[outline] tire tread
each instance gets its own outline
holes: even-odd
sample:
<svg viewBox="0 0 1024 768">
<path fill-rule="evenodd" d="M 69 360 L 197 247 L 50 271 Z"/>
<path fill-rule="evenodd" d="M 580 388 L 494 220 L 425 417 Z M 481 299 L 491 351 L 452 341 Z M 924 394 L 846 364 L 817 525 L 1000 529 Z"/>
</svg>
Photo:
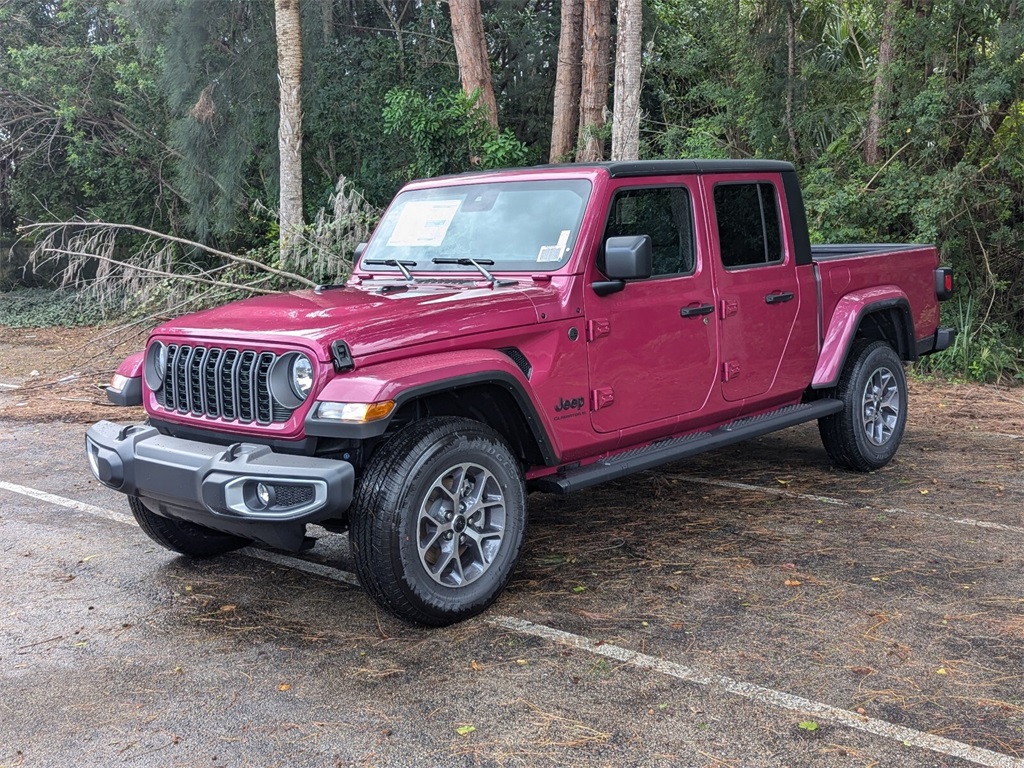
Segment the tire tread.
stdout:
<svg viewBox="0 0 1024 768">
<path fill-rule="evenodd" d="M 195 558 L 205 558 L 217 556 L 246 546 L 249 542 L 245 539 L 217 531 L 192 523 L 163 517 L 149 510 L 137 497 L 129 496 L 128 501 L 130 510 L 139 526 L 153 541 L 168 549 L 183 555 Z"/>
<path fill-rule="evenodd" d="M 445 436 L 471 429 L 511 455 L 510 450 L 500 435 L 485 424 L 460 417 L 431 417 L 411 424 L 379 447 L 370 460 L 358 484 L 351 512 L 349 536 L 357 575 L 365 590 L 374 602 L 404 620 L 430 626 L 444 626 L 473 616 L 487 608 L 500 595 L 501 589 L 479 601 L 466 605 L 437 606 L 436 610 L 426 610 L 411 599 L 397 575 L 399 555 L 388 544 L 399 523 L 398 501 L 402 498 L 406 480 L 425 451 Z M 518 559 L 522 544 L 522 535 L 512 556 L 510 573 Z M 524 504 L 523 534 L 525 534 L 525 508 Z"/>
<path fill-rule="evenodd" d="M 888 463 L 902 439 L 902 427 L 888 458 L 881 462 L 865 455 L 858 445 L 855 430 L 859 428 L 854 417 L 861 394 L 858 390 L 857 381 L 865 361 L 878 349 L 888 349 L 902 374 L 902 363 L 890 345 L 884 341 L 861 338 L 854 342 L 835 388 L 826 395 L 841 400 L 845 405 L 843 411 L 818 420 L 820 437 L 827 453 L 834 463 L 850 470 L 864 472 L 876 470 Z M 904 419 L 906 386 L 904 378 L 903 384 L 904 402 Z"/>
</svg>

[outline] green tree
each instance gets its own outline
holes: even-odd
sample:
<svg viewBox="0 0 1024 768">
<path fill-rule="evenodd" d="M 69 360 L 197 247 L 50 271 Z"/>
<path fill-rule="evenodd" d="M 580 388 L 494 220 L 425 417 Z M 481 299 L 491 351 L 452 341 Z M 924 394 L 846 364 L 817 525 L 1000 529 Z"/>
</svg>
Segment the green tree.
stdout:
<svg viewBox="0 0 1024 768">
<path fill-rule="evenodd" d="M 166 143 L 166 115 L 150 73 L 138 62 L 131 39 L 117 17 L 105 5 L 85 2 L 40 3 L 29 0 L 13 0 L 0 10 L 0 115 L 0 197 L 3 201 L 5 226 L 13 226 L 15 210 L 22 221 L 77 217 L 170 225 L 183 199 L 166 170 L 163 161 L 174 153 Z"/>
<path fill-rule="evenodd" d="M 170 176 L 186 203 L 181 214 L 189 234 L 201 241 L 214 239 L 226 245 L 251 239 L 254 234 L 247 226 L 255 201 L 270 209 L 277 202 L 277 106 L 273 95 L 277 93 L 273 6 L 271 1 L 232 0 L 212 3 L 201 0 L 126 0 L 119 12 L 137 37 L 144 65 L 152 70 L 169 114 L 167 131 L 175 159 L 170 165 Z"/>
</svg>

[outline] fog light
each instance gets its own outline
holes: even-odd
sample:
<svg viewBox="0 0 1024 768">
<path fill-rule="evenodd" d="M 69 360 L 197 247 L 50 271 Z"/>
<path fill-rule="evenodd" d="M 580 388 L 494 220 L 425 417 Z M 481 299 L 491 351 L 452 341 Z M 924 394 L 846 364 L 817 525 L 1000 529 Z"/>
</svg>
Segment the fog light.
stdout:
<svg viewBox="0 0 1024 768">
<path fill-rule="evenodd" d="M 270 488 L 263 483 L 258 483 L 256 487 L 256 496 L 263 507 L 269 506 L 271 502 L 272 492 Z"/>
</svg>

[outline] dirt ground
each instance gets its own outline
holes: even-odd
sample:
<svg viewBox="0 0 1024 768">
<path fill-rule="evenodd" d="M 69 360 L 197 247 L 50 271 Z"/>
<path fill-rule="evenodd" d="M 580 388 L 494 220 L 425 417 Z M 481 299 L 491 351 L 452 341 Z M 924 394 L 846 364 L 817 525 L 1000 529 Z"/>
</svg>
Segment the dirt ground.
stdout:
<svg viewBox="0 0 1024 768">
<path fill-rule="evenodd" d="M 117 366 L 125 357 L 142 349 L 149 329 L 95 328 L 89 327 L 63 328 L 13 329 L 0 326 L 0 418 L 21 423 L 56 421 L 72 423 L 90 423 L 101 418 L 109 418 L 116 410 L 119 419 L 124 411 L 113 407 L 107 400 L 104 390 Z"/>
<path fill-rule="evenodd" d="M 897 459 L 878 473 L 852 474 L 831 467 L 813 425 L 805 425 L 566 497 L 532 494 L 526 550 L 512 583 L 488 615 L 452 628 L 427 632 L 378 614 L 357 589 L 338 595 L 338 585 L 284 568 L 261 580 L 232 557 L 191 566 L 156 549 L 125 525 L 110 540 L 126 564 L 87 560 L 38 566 L 49 580 L 76 573 L 75 590 L 94 577 L 104 590 L 87 598 L 100 614 L 109 600 L 133 599 L 147 619 L 108 631 L 133 643 L 132 659 L 148 652 L 168 655 L 160 680 L 139 679 L 115 738 L 101 722 L 91 759 L 119 765 L 121 736 L 184 732 L 164 714 L 187 701 L 173 647 L 202 648 L 220 667 L 264 654 L 276 664 L 268 684 L 303 690 L 301 702 L 289 693 L 287 735 L 305 750 L 293 765 L 470 765 L 951 766 L 970 762 L 860 735 L 823 720 L 815 731 L 801 730 L 800 717 L 679 686 L 677 681 L 535 636 L 495 629 L 493 616 L 515 617 L 845 710 L 1007 756 L 1004 765 L 1024 765 L 1024 390 L 912 379 L 908 430 Z M 0 385 L 0 418 L 13 442 L 29 434 L 49 447 L 16 459 L 6 453 L 0 478 L 118 510 L 122 499 L 92 482 L 61 424 L 83 425 L 104 417 L 127 422 L 142 414 L 108 407 L 101 388 L 121 357 L 143 340 L 107 337 L 98 329 L 0 331 Z M 0 493 L 0 519 L 9 551 L 41 557 L 45 548 L 17 538 L 50 526 L 47 510 L 6 509 Z M 0 659 L 15 658 L 28 672 L 45 663 L 49 628 L 18 633 L 9 657 L 0 632 Z M 302 556 L 313 565 L 351 570 L 343 537 L 335 535 Z M 348 744 L 342 751 L 326 734 L 341 715 L 321 712 L 327 697 L 349 697 Z M 223 711 L 249 718 L 243 693 L 236 693 Z M 100 663 L 121 670 L 124 652 L 95 652 Z M 34 729 L 27 714 L 10 714 L 12 733 Z M 10 565 L 5 583 L 32 563 L 27 555 Z M 45 764 L 18 753 L 0 765 Z M 262 673 L 248 665 L 240 673 L 250 684 Z M 0 743 L 21 743 L 0 724 Z M 444 737 L 430 729 L 438 717 L 445 719 Z"/>
</svg>

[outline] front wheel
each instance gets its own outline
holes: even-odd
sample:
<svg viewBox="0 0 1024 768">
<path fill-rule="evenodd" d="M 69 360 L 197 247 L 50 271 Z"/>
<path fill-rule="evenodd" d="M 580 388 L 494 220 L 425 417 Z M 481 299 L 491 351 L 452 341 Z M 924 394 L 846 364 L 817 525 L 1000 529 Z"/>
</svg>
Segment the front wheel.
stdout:
<svg viewBox="0 0 1024 768">
<path fill-rule="evenodd" d="M 826 450 L 836 464 L 857 471 L 869 471 L 883 467 L 893 458 L 903 437 L 907 413 L 907 384 L 902 362 L 887 342 L 862 339 L 854 344 L 832 396 L 844 402 L 843 411 L 819 420 L 819 431 Z"/>
<path fill-rule="evenodd" d="M 243 547 L 249 544 L 248 540 L 228 534 L 222 533 L 190 522 L 162 517 L 151 511 L 137 497 L 129 496 L 128 500 L 130 509 L 140 528 L 153 540 L 162 546 L 177 553 L 196 558 L 203 558 L 217 556 Z"/>
<path fill-rule="evenodd" d="M 509 580 L 517 562 L 525 534 L 527 512 L 525 488 L 520 464 L 500 435 L 485 424 L 461 418 L 437 417 L 414 422 L 385 443 L 372 457 L 359 484 L 351 511 L 350 538 L 357 574 L 370 596 L 382 607 L 404 620 L 434 626 L 451 624 L 477 615 L 494 602 Z"/>
</svg>

